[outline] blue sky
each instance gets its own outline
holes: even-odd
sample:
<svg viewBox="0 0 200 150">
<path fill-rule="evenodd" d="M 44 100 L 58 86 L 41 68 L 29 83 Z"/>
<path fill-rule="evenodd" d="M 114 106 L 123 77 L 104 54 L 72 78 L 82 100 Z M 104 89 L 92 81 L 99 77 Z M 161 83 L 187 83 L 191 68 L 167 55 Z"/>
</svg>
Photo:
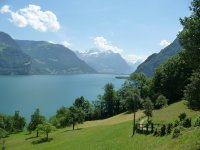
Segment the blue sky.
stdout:
<svg viewBox="0 0 200 150">
<path fill-rule="evenodd" d="M 63 43 L 73 50 L 78 50 L 80 51 L 92 48 L 97 48 L 105 50 L 111 49 L 116 52 L 120 52 L 126 58 L 133 61 L 139 59 L 143 59 L 147 56 L 155 52 L 159 52 L 164 47 L 175 39 L 177 34 L 182 28 L 179 21 L 179 18 L 190 15 L 190 12 L 188 8 L 190 6 L 191 0 L 30 0 L 20 0 L 16 1 L 10 0 L 0 0 L 0 7 L 1 11 L 0 16 L 0 30 L 8 33 L 14 38 L 19 39 L 38 40 L 51 41 L 55 43 Z M 43 21 L 35 22 L 27 15 L 33 9 L 44 15 L 50 14 L 50 16 L 45 24 L 43 19 Z M 46 13 L 47 10 L 51 13 Z M 37 7 L 32 7 L 29 5 L 35 6 Z M 6 5 L 9 7 L 4 7 Z"/>
</svg>

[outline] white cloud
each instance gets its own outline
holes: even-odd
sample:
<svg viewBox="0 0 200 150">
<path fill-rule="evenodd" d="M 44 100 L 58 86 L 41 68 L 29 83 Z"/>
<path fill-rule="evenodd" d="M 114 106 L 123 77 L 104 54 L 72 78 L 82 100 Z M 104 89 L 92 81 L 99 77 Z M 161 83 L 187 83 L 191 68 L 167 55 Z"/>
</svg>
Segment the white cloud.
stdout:
<svg viewBox="0 0 200 150">
<path fill-rule="evenodd" d="M 92 40 L 94 40 L 94 44 L 98 45 L 98 46 L 104 50 L 110 50 L 115 53 L 122 53 L 123 51 L 123 49 L 121 49 L 111 44 L 113 43 L 110 42 L 102 36 L 97 36 L 99 37 L 96 37 Z"/>
<path fill-rule="evenodd" d="M 160 44 L 159 45 L 163 47 L 165 47 L 169 45 L 171 45 L 169 44 L 171 43 L 166 40 L 161 40 Z"/>
<path fill-rule="evenodd" d="M 0 13 L 3 13 L 1 14 L 5 13 L 9 13 L 10 11 L 10 7 L 8 5 L 4 5 L 0 10 Z"/>
<path fill-rule="evenodd" d="M 59 43 L 52 41 L 48 41 L 49 43 L 54 44 L 60 44 L 68 48 L 70 45 L 71 47 L 71 43 L 67 42 L 69 41 L 57 42 Z"/>
<path fill-rule="evenodd" d="M 49 11 L 42 11 L 40 6 L 30 4 L 28 7 L 22 8 L 15 12 L 9 9 L 11 8 L 7 5 L 5 5 L 0 9 L 0 13 L 10 13 L 11 17 L 9 20 L 14 24 L 19 27 L 25 27 L 29 25 L 31 27 L 36 30 L 43 32 L 52 31 L 50 32 L 55 32 L 59 30 L 60 29 L 60 25 L 55 14 L 53 12 Z"/>
<path fill-rule="evenodd" d="M 63 41 L 61 44 L 68 48 L 70 46 L 72 46 L 70 45 L 72 44 L 67 41 Z"/>
<path fill-rule="evenodd" d="M 144 55 L 140 55 L 130 54 L 126 54 L 128 55 L 123 55 L 123 57 L 127 62 L 135 64 L 137 62 L 141 62 L 145 61 L 148 56 Z"/>
<path fill-rule="evenodd" d="M 52 44 L 57 44 L 53 41 L 47 41 Z"/>
</svg>

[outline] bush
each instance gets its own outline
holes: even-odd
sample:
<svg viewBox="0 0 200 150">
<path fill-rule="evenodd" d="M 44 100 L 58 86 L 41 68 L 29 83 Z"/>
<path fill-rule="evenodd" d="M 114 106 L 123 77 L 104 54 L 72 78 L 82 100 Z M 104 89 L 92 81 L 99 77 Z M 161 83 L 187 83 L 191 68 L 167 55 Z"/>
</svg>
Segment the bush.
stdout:
<svg viewBox="0 0 200 150">
<path fill-rule="evenodd" d="M 182 123 L 183 127 L 187 128 L 191 127 L 191 118 L 187 118 L 183 120 Z"/>
<path fill-rule="evenodd" d="M 156 109 L 160 109 L 168 105 L 167 104 L 168 101 L 165 96 L 161 95 L 160 94 L 156 100 L 155 105 L 155 106 Z"/>
<path fill-rule="evenodd" d="M 163 125 L 160 130 L 160 136 L 164 136 L 166 133 L 166 125 Z"/>
<path fill-rule="evenodd" d="M 186 86 L 186 90 L 184 92 L 184 97 L 188 102 L 189 107 L 193 108 L 194 109 L 200 109 L 200 98 L 199 93 L 200 77 L 200 71 L 196 71 L 195 74 L 194 72 L 190 78 L 190 83 Z"/>
<path fill-rule="evenodd" d="M 180 129 L 181 128 L 178 127 L 174 128 L 172 136 L 172 138 L 177 138 L 180 134 Z"/>
<path fill-rule="evenodd" d="M 197 118 L 196 119 L 194 125 L 196 127 L 200 127 L 200 116 Z"/>
<path fill-rule="evenodd" d="M 174 122 L 174 127 L 176 127 L 180 125 L 180 121 L 176 120 Z"/>
<path fill-rule="evenodd" d="M 157 136 L 158 134 L 158 129 L 156 128 L 154 132 L 153 136 Z"/>
<path fill-rule="evenodd" d="M 171 134 L 173 128 L 173 124 L 171 123 L 170 122 L 167 126 L 167 132 L 166 130 L 167 134 Z"/>
<path fill-rule="evenodd" d="M 0 139 L 3 138 L 4 138 L 8 136 L 8 132 L 1 128 L 0 129 Z"/>
<path fill-rule="evenodd" d="M 184 112 L 185 113 L 181 113 L 179 116 L 180 121 L 183 121 L 186 117 L 186 113 Z"/>
</svg>

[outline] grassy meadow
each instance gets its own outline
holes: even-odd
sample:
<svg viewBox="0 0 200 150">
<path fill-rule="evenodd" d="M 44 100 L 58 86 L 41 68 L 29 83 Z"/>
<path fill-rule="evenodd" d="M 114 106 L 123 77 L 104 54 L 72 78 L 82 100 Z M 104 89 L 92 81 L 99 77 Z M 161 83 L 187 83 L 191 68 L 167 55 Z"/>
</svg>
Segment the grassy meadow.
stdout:
<svg viewBox="0 0 200 150">
<path fill-rule="evenodd" d="M 58 129 L 54 132 L 49 134 L 50 141 L 46 142 L 42 142 L 41 139 L 44 135 L 38 138 L 35 138 L 35 133 L 29 134 L 25 132 L 10 135 L 9 137 L 5 139 L 6 143 L 6 150 L 56 150 L 54 149 L 63 150 L 128 150 L 132 149 L 137 150 L 169 150 L 167 149 L 176 150 L 198 150 L 200 147 L 200 129 L 192 127 L 188 129 L 184 129 L 179 137 L 173 140 L 171 135 L 160 137 L 154 137 L 152 134 L 148 135 L 140 134 L 136 134 L 132 137 L 131 135 L 133 114 L 122 113 L 116 116 L 107 119 L 94 121 L 88 121 L 81 125 L 78 125 L 78 129 L 73 131 L 71 127 L 66 128 L 62 129 Z M 194 117 L 200 115 L 200 111 L 194 111 L 190 110 L 185 106 L 184 101 L 170 105 L 166 108 L 159 110 L 154 111 L 153 116 L 154 122 L 169 122 L 175 120 L 181 112 L 186 112 L 190 116 Z M 137 119 L 143 115 L 142 111 L 137 112 Z"/>
</svg>

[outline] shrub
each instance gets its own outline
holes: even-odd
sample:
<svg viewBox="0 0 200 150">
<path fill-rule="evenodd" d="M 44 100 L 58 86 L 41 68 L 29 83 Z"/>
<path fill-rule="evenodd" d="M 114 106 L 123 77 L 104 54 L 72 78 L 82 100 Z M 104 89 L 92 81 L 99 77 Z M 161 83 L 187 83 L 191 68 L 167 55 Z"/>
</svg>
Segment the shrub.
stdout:
<svg viewBox="0 0 200 150">
<path fill-rule="evenodd" d="M 180 134 L 180 129 L 181 128 L 178 127 L 174 128 L 172 136 L 172 138 L 177 138 Z"/>
<path fill-rule="evenodd" d="M 200 116 L 197 118 L 196 119 L 194 125 L 196 127 L 200 127 Z"/>
<path fill-rule="evenodd" d="M 167 126 L 167 132 L 166 130 L 167 134 L 170 134 L 171 133 L 173 128 L 173 124 L 171 123 L 170 122 Z"/>
<path fill-rule="evenodd" d="M 164 136 L 166 133 L 166 125 L 163 125 L 160 130 L 160 136 Z"/>
<path fill-rule="evenodd" d="M 189 107 L 193 108 L 194 109 L 200 109 L 200 98 L 199 93 L 200 77 L 200 72 L 199 70 L 195 72 L 195 74 L 194 72 L 190 78 L 190 83 L 186 86 L 186 90 L 184 92 L 184 97 L 188 102 Z"/>
<path fill-rule="evenodd" d="M 191 127 L 191 118 L 187 118 L 183 120 L 182 123 L 183 127 L 187 128 Z"/>
<path fill-rule="evenodd" d="M 157 136 L 158 134 L 158 129 L 156 128 L 154 132 L 153 136 Z"/>
<path fill-rule="evenodd" d="M 181 121 L 175 120 L 174 123 L 174 127 L 175 127 L 179 126 L 180 122 Z"/>
<path fill-rule="evenodd" d="M 183 121 L 186 117 L 186 113 L 184 112 L 185 113 L 181 113 L 179 116 L 180 121 Z"/>
<path fill-rule="evenodd" d="M 156 109 L 160 109 L 168 105 L 167 104 L 168 101 L 165 96 L 161 95 L 160 94 L 156 100 L 155 105 L 155 106 Z"/>
</svg>

